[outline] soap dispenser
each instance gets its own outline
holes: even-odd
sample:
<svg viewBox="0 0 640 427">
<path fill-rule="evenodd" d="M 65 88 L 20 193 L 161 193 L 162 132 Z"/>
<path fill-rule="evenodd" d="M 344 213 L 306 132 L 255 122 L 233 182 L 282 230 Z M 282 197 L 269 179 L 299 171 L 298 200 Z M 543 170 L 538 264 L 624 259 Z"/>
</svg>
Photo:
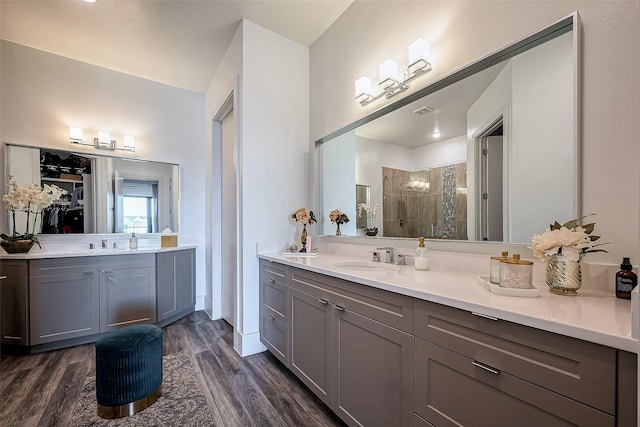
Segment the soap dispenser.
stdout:
<svg viewBox="0 0 640 427">
<path fill-rule="evenodd" d="M 424 242 L 425 237 L 419 237 L 419 245 L 416 250 L 415 257 L 415 270 L 429 270 L 429 258 L 427 249 Z"/>
<path fill-rule="evenodd" d="M 138 247 L 138 240 L 135 234 L 135 232 L 133 232 L 129 241 L 129 249 L 137 249 Z"/>
</svg>

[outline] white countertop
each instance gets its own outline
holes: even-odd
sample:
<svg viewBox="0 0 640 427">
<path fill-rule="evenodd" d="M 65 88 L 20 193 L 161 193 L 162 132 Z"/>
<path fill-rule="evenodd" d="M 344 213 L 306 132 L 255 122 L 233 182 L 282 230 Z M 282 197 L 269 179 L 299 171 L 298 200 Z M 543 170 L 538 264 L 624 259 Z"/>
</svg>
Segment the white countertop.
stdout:
<svg viewBox="0 0 640 427">
<path fill-rule="evenodd" d="M 166 252 L 187 249 L 195 249 L 197 245 L 181 244 L 176 247 L 164 248 L 157 246 L 147 246 L 136 249 L 123 248 L 89 249 L 87 244 L 82 247 L 75 245 L 61 246 L 63 245 L 43 245 L 41 250 L 36 244 L 28 253 L 16 254 L 8 254 L 0 249 L 0 260 L 5 259 L 22 259 L 26 260 L 33 259 L 58 258 L 96 256 L 138 254 Z"/>
<path fill-rule="evenodd" d="M 478 275 L 467 272 L 459 272 L 431 267 L 430 271 L 418 271 L 412 266 L 397 266 L 395 271 L 382 270 L 356 271 L 335 266 L 337 262 L 367 260 L 340 255 L 321 254 L 314 258 L 289 257 L 282 254 L 265 253 L 259 254 L 260 258 L 393 292 L 485 315 L 619 349 L 634 353 L 638 353 L 638 341 L 631 336 L 631 301 L 619 299 L 610 293 L 580 289 L 577 296 L 563 296 L 550 293 L 546 285 L 533 282 L 541 290 L 539 298 L 523 298 L 493 294 L 478 283 Z"/>
</svg>

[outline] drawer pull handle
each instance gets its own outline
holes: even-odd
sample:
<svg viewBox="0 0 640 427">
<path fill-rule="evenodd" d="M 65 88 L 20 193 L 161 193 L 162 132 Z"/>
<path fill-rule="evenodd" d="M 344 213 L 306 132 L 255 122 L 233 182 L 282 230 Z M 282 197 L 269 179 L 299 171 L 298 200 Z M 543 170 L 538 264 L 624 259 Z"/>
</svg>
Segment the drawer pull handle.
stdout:
<svg viewBox="0 0 640 427">
<path fill-rule="evenodd" d="M 500 370 L 499 370 L 487 365 L 480 362 L 474 361 L 472 361 L 472 365 L 487 371 L 491 373 L 496 375 L 500 373 Z"/>
<path fill-rule="evenodd" d="M 275 321 L 275 317 L 273 315 L 269 315 L 269 318 L 273 321 Z"/>
<path fill-rule="evenodd" d="M 345 309 L 345 308 L 339 305 L 335 304 L 333 304 L 335 309 L 339 311 L 344 311 Z"/>
<path fill-rule="evenodd" d="M 7 276 L 0 276 L 0 280 L 4 280 L 7 279 Z"/>
<path fill-rule="evenodd" d="M 273 284 L 275 283 L 275 279 L 271 278 L 270 277 L 269 281 L 272 285 Z"/>
<path fill-rule="evenodd" d="M 488 315 L 476 312 L 471 312 L 473 315 L 491 320 L 498 321 L 496 320 L 500 320 L 499 319 L 493 316 Z"/>
<path fill-rule="evenodd" d="M 327 301 L 323 299 L 319 299 L 318 301 L 322 304 L 324 305 L 328 304 L 328 301 Z"/>
</svg>

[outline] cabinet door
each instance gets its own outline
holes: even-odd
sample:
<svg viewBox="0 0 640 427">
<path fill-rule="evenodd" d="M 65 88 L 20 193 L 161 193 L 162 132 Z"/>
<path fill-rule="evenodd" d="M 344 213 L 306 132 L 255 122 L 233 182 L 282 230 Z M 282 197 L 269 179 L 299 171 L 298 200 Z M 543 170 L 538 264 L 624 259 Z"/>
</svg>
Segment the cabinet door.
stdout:
<svg viewBox="0 0 640 427">
<path fill-rule="evenodd" d="M 97 272 L 88 272 L 50 276 L 30 277 L 30 337 L 31 345 L 41 344 L 99 333 L 100 309 L 99 280 Z"/>
<path fill-rule="evenodd" d="M 603 427 L 615 425 L 614 417 L 598 410 L 506 373 L 496 370 L 492 372 L 478 365 L 471 359 L 424 340 L 416 338 L 415 410 L 419 415 L 436 426 L 460 426 L 525 427 L 584 426 Z"/>
<path fill-rule="evenodd" d="M 175 271 L 176 295 L 176 301 L 177 313 L 194 306 L 196 301 L 195 290 L 195 250 L 187 250 L 183 251 L 176 251 L 174 259 Z"/>
<path fill-rule="evenodd" d="M 331 320 L 332 310 L 326 300 L 313 296 L 292 288 L 290 292 L 291 298 L 291 318 L 290 322 L 291 338 L 291 344 L 290 365 L 291 369 L 321 400 L 330 406 L 331 374 L 330 360 L 329 353 L 332 339 L 331 328 Z"/>
<path fill-rule="evenodd" d="M 195 250 L 186 250 L 184 251 L 175 251 L 160 253 L 157 254 L 157 320 L 159 322 L 190 308 L 195 306 Z"/>
<path fill-rule="evenodd" d="M 414 422 L 413 393 L 414 358 L 414 337 L 409 334 L 353 312 L 335 306 L 336 362 L 334 366 L 336 375 L 335 398 L 335 405 L 334 409 L 341 418 L 351 425 L 378 426 L 382 427 L 395 426 L 412 426 Z"/>
<path fill-rule="evenodd" d="M 1 344 L 20 345 L 29 345 L 29 327 L 28 274 L 27 261 L 23 260 L 2 260 L 0 263 L 0 276 L 7 277 L 0 281 L 0 288 L 1 316 L 0 320 L 1 338 Z"/>
<path fill-rule="evenodd" d="M 100 298 L 101 302 L 100 317 L 100 331 L 104 332 L 124 326 L 143 323 L 155 323 L 155 270 L 150 268 L 131 269 L 100 272 Z"/>
</svg>

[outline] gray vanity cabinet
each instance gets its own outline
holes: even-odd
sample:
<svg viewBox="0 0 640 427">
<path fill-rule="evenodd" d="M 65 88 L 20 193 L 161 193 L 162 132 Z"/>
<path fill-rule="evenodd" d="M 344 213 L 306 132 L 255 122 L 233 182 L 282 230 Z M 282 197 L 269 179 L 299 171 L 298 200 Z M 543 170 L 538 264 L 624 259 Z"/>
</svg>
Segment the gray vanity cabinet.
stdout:
<svg viewBox="0 0 640 427">
<path fill-rule="evenodd" d="M 0 322 L 1 338 L 0 343 L 11 345 L 29 345 L 29 312 L 28 289 L 28 261 L 24 260 L 2 260 L 0 263 L 0 276 L 3 277 L 0 281 L 0 291 L 1 315 Z"/>
<path fill-rule="evenodd" d="M 92 335 L 107 331 L 126 325 L 155 322 L 155 261 L 154 254 L 119 255 L 65 258 L 39 259 L 30 261 L 30 346 Z"/>
<path fill-rule="evenodd" d="M 265 260 L 260 260 L 260 303 L 259 307 L 260 325 L 260 340 L 283 364 L 288 365 L 289 361 L 289 348 L 290 344 L 288 322 L 289 317 L 288 310 L 288 290 L 287 267 Z"/>
<path fill-rule="evenodd" d="M 36 345 L 96 334 L 100 332 L 100 300 L 99 277 L 97 270 L 78 268 L 68 268 L 59 274 L 32 276 L 30 280 L 30 345 Z"/>
<path fill-rule="evenodd" d="M 611 348 L 496 319 L 479 316 L 469 312 L 424 301 L 416 301 L 415 406 L 417 415 L 437 426 L 472 425 L 511 426 L 563 426 L 573 425 L 601 427 L 616 425 L 616 350 Z"/>
<path fill-rule="evenodd" d="M 100 332 L 105 332 L 125 326 L 146 323 L 155 323 L 155 269 L 150 266 L 145 268 L 138 268 L 116 269 L 100 272 L 99 276 L 100 298 L 101 303 L 100 316 Z"/>
<path fill-rule="evenodd" d="M 410 426 L 414 423 L 413 404 L 413 368 L 414 340 L 412 335 L 413 303 L 411 298 L 290 267 L 291 335 L 290 369 L 346 422 L 351 425 L 382 426 Z"/>
<path fill-rule="evenodd" d="M 156 304 L 157 320 L 161 325 L 168 323 L 177 316 L 181 315 L 186 311 L 190 312 L 194 310 L 196 301 L 195 278 L 195 249 L 186 249 L 157 253 L 156 258 L 157 300 Z"/>
<path fill-rule="evenodd" d="M 293 287 L 290 291 L 291 311 L 291 341 L 290 368 L 327 406 L 332 406 L 332 389 L 333 377 L 331 360 L 334 339 L 332 326 L 333 322 L 334 309 L 323 296 L 315 292 L 307 293 Z"/>
</svg>

